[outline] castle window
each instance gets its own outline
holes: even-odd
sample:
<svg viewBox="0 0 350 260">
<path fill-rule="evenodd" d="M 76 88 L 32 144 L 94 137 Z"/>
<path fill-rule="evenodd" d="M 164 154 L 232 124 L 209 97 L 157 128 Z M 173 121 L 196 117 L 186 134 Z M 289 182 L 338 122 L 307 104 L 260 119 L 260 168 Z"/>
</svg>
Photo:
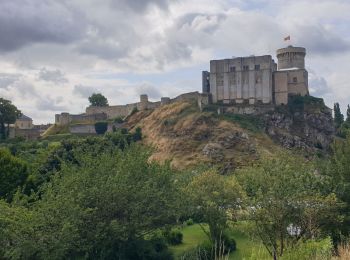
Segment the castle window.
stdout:
<svg viewBox="0 0 350 260">
<path fill-rule="evenodd" d="M 297 77 L 293 77 L 293 83 L 297 83 Z"/>
<path fill-rule="evenodd" d="M 255 70 L 257 70 L 255 71 L 260 70 L 260 65 L 255 65 Z"/>
<path fill-rule="evenodd" d="M 248 71 L 249 70 L 249 66 L 248 65 L 244 65 L 243 68 L 244 71 Z"/>
<path fill-rule="evenodd" d="M 236 71 L 236 67 L 232 66 L 230 68 L 230 72 L 235 72 Z"/>
</svg>

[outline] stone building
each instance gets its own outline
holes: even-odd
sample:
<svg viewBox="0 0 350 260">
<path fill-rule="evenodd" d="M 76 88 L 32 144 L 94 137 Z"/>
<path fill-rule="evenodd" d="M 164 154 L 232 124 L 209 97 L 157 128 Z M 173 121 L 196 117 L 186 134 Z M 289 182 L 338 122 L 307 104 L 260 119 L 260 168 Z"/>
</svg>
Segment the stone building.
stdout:
<svg viewBox="0 0 350 260">
<path fill-rule="evenodd" d="M 23 114 L 16 120 L 15 124 L 15 128 L 20 129 L 32 129 L 34 127 L 33 124 L 33 120 L 29 117 Z"/>
<path fill-rule="evenodd" d="M 277 50 L 278 66 L 270 55 L 243 57 L 220 60 L 212 60 L 210 63 L 210 72 L 204 71 L 202 74 L 202 89 L 203 93 L 211 93 L 213 103 L 234 104 L 248 104 L 252 105 L 259 104 L 272 104 L 276 105 L 287 104 L 289 95 L 299 95 L 303 96 L 308 95 L 308 74 L 305 68 L 305 57 L 306 53 L 305 48 L 290 46 Z"/>
</svg>

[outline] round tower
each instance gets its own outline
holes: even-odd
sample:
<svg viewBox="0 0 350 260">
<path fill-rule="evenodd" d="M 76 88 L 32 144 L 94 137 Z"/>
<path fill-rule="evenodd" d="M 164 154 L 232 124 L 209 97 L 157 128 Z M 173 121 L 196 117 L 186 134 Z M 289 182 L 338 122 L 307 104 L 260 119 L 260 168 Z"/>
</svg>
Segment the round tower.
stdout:
<svg viewBox="0 0 350 260">
<path fill-rule="evenodd" d="M 297 47 L 289 46 L 286 48 L 282 48 L 277 50 L 278 68 L 279 69 L 277 70 L 294 68 L 305 69 L 305 63 L 306 49 L 302 47 Z"/>
</svg>

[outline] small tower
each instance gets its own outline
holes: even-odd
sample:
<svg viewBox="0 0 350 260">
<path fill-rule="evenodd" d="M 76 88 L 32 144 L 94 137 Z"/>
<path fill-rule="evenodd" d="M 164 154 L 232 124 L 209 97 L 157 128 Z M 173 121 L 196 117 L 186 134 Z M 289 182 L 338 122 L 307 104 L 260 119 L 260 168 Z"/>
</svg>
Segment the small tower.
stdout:
<svg viewBox="0 0 350 260">
<path fill-rule="evenodd" d="M 277 52 L 278 66 L 278 70 L 294 68 L 303 69 L 305 69 L 305 63 L 306 49 L 302 47 L 294 47 L 290 45 L 286 48 L 278 49 Z"/>
<path fill-rule="evenodd" d="M 141 96 L 140 94 L 140 110 L 146 110 L 148 107 L 148 96 L 146 94 L 142 94 Z"/>
</svg>

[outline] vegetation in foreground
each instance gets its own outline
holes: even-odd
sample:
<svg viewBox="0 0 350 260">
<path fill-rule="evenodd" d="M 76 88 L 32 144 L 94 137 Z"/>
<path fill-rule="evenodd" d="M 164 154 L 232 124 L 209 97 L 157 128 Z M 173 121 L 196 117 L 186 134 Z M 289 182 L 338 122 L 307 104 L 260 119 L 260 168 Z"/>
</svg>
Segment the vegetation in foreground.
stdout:
<svg viewBox="0 0 350 260">
<path fill-rule="evenodd" d="M 350 209 L 350 137 L 335 142 L 330 156 L 320 161 L 309 161 L 291 152 L 283 152 L 273 155 L 262 154 L 256 164 L 224 175 L 219 174 L 215 168 L 203 167 L 188 171 L 177 171 L 171 168 L 168 163 L 160 164 L 150 160 L 151 150 L 139 142 L 142 138 L 141 128 L 132 133 L 122 130 L 93 137 L 61 138 L 30 142 L 19 140 L 2 142 L 0 150 L 0 259 L 221 259 L 338 259 L 345 259 L 349 255 Z"/>
</svg>

